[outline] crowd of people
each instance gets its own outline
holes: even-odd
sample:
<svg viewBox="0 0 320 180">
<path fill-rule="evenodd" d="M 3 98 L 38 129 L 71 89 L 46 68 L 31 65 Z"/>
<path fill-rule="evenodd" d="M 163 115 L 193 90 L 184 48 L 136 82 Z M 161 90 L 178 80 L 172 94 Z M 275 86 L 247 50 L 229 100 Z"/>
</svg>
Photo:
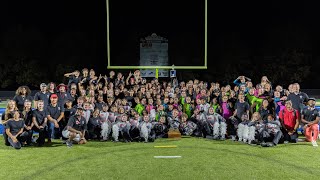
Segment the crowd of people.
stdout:
<svg viewBox="0 0 320 180">
<path fill-rule="evenodd" d="M 68 147 L 72 147 L 73 143 L 84 144 L 89 140 L 132 142 L 132 141 L 151 142 L 158 138 L 167 138 L 169 130 L 179 130 L 182 135 L 206 138 L 210 136 L 214 140 L 224 140 L 229 139 L 249 144 L 256 144 L 265 147 L 271 147 L 281 143 L 298 143 L 298 127 L 302 128 L 307 141 L 311 142 L 313 146 L 317 146 L 320 113 L 315 107 L 316 100 L 301 91 L 298 83 L 292 83 L 286 90 L 280 85 L 273 85 L 266 76 L 262 77 L 260 82 L 254 86 L 250 78 L 239 76 L 232 84 L 223 86 L 218 83 L 210 83 L 197 80 L 197 79 L 179 82 L 175 79 L 161 82 L 157 79 L 147 80 L 141 77 L 139 69 L 125 78 L 123 74 L 110 71 L 109 75 L 97 75 L 93 69 L 84 68 L 81 72 L 77 70 L 63 75 L 69 79 L 67 85 L 62 83 L 57 85 L 53 82 L 40 84 L 40 90 L 32 98 L 30 89 L 26 86 L 19 87 L 14 98 L 8 102 L 2 121 L 5 128 L 3 133 L 6 145 L 19 149 L 23 146 L 37 145 L 42 146 L 46 143 L 50 144 L 53 139 L 61 139 Z M 34 131 L 39 133 L 37 140 L 32 139 Z"/>
</svg>

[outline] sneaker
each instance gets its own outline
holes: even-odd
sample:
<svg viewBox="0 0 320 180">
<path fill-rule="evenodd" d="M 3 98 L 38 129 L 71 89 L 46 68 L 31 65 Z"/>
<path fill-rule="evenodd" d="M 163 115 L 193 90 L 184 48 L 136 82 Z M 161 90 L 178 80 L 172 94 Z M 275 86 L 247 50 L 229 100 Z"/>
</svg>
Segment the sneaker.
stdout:
<svg viewBox="0 0 320 180">
<path fill-rule="evenodd" d="M 242 140 L 242 138 L 239 138 L 238 141 L 241 142 Z"/>
<path fill-rule="evenodd" d="M 267 143 L 263 142 L 261 142 L 261 146 L 263 147 L 267 147 Z"/>
<path fill-rule="evenodd" d="M 66 142 L 67 147 L 70 148 L 72 147 L 72 142 L 68 140 Z"/>
<path fill-rule="evenodd" d="M 312 141 L 313 148 L 314 147 L 318 147 L 318 145 L 316 141 Z"/>
<path fill-rule="evenodd" d="M 246 143 L 247 141 L 247 139 L 243 139 L 243 142 Z"/>
<path fill-rule="evenodd" d="M 236 136 L 232 135 L 231 137 L 232 141 L 236 141 Z"/>
<path fill-rule="evenodd" d="M 288 144 L 290 142 L 288 141 L 284 141 L 284 144 Z"/>
<path fill-rule="evenodd" d="M 267 147 L 273 147 L 274 145 L 274 143 L 270 142 L 271 143 L 267 143 Z"/>
<path fill-rule="evenodd" d="M 248 144 L 251 145 L 252 141 L 253 140 L 248 140 Z"/>
<path fill-rule="evenodd" d="M 218 135 L 214 135 L 213 139 L 216 140 L 220 139 L 219 138 L 219 136 Z"/>
</svg>

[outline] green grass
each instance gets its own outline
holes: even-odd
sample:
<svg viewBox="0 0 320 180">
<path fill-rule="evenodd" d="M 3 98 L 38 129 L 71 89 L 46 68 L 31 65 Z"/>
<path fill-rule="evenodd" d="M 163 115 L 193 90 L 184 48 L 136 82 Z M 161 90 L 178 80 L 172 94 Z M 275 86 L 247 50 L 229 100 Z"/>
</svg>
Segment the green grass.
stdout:
<svg viewBox="0 0 320 180">
<path fill-rule="evenodd" d="M 310 143 L 301 142 L 296 144 L 291 144 L 279 145 L 273 148 L 262 148 L 259 146 L 251 146 L 229 140 L 225 141 L 215 141 L 207 139 L 189 138 L 185 138 L 178 140 L 161 139 L 153 143 L 126 143 L 99 142 L 91 141 L 85 145 L 74 145 L 73 148 L 69 148 L 57 141 L 52 146 L 46 147 L 27 147 L 20 150 L 15 150 L 4 145 L 2 136 L 0 142 L 0 159 L 2 165 L 0 175 L 0 179 L 317 179 L 320 175 L 320 148 L 313 148 Z M 178 155 L 183 157 L 176 159 L 155 159 L 154 156 L 173 156 Z M 154 148 L 155 145 L 177 145 L 177 148 Z"/>
</svg>

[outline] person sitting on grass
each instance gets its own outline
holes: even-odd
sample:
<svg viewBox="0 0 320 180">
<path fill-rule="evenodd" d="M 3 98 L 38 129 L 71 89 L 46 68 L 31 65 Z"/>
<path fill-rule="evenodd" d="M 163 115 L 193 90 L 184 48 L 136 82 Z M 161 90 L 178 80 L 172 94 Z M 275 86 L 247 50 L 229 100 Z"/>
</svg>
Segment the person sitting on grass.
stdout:
<svg viewBox="0 0 320 180">
<path fill-rule="evenodd" d="M 92 115 L 89 120 L 88 125 L 88 130 L 89 138 L 92 139 L 100 139 L 100 135 L 102 122 L 102 118 L 98 115 L 100 115 L 100 111 L 97 107 L 93 112 Z"/>
<path fill-rule="evenodd" d="M 154 132 L 155 134 L 155 138 L 162 138 L 167 136 L 168 128 L 168 126 L 166 124 L 166 116 L 162 115 L 161 117 L 160 115 L 160 118 L 158 122 L 154 122 L 153 127 Z"/>
<path fill-rule="evenodd" d="M 248 138 L 249 134 L 249 125 L 248 127 L 249 121 L 250 123 L 249 116 L 247 114 L 243 114 L 241 118 L 241 123 L 239 124 L 237 129 L 238 141 L 241 142 L 247 143 Z"/>
<path fill-rule="evenodd" d="M 314 147 L 317 147 L 318 145 L 316 141 L 318 137 L 319 131 L 319 125 L 318 125 L 320 118 L 320 114 L 319 110 L 315 108 L 316 100 L 315 98 L 309 98 L 308 101 L 308 105 L 302 112 L 301 119 L 301 123 L 305 126 L 303 126 L 305 134 L 306 140 L 306 141 L 311 142 Z"/>
<path fill-rule="evenodd" d="M 262 147 L 272 147 L 277 145 L 282 136 L 282 131 L 280 130 L 281 126 L 281 123 L 277 120 L 275 120 L 274 116 L 271 114 L 269 114 L 267 118 L 268 118 L 268 120 L 265 126 L 265 129 L 260 133 L 261 141 L 262 141 L 261 144 Z"/>
<path fill-rule="evenodd" d="M 193 135 L 195 131 L 197 128 L 197 124 L 196 124 L 193 122 L 189 120 L 188 119 L 188 115 L 184 113 L 181 116 L 181 122 L 179 128 L 181 134 L 184 135 L 189 136 Z"/>
<path fill-rule="evenodd" d="M 82 107 L 78 107 L 75 115 L 70 117 L 70 118 L 67 125 L 62 132 L 63 137 L 68 138 L 68 139 L 66 142 L 67 147 L 72 147 L 73 141 L 78 142 L 78 144 L 86 144 L 87 142 L 85 138 L 85 133 L 87 129 L 87 125 L 86 120 L 82 115 L 83 113 L 83 109 Z"/>
<path fill-rule="evenodd" d="M 265 126 L 265 125 L 262 119 L 261 118 L 261 114 L 260 116 L 259 112 L 254 112 L 252 116 L 251 120 L 248 124 L 248 145 L 256 143 L 256 140 L 259 139 L 259 135 L 263 130 Z"/>
<path fill-rule="evenodd" d="M 143 116 L 143 120 L 140 124 L 139 122 L 140 138 L 140 140 L 146 142 L 146 143 L 149 142 L 153 142 L 155 138 L 154 134 L 152 130 L 152 123 L 150 122 L 150 118 L 148 114 L 147 114 Z"/>
<path fill-rule="evenodd" d="M 8 137 L 8 142 L 9 140 L 10 145 L 16 149 L 21 149 L 22 144 L 27 140 L 27 133 L 23 133 L 24 126 L 24 122 L 23 119 L 20 118 L 20 114 L 19 111 L 15 111 L 13 114 L 13 118 L 8 120 L 6 124 L 6 133 Z"/>
<path fill-rule="evenodd" d="M 129 133 L 130 127 L 130 123 L 128 121 L 128 116 L 127 114 L 123 114 L 120 116 L 120 120 L 114 123 L 112 127 L 112 136 L 114 140 L 114 142 L 119 142 L 119 137 L 121 134 L 122 138 L 123 136 L 124 142 L 131 142 L 131 138 Z"/>
<path fill-rule="evenodd" d="M 215 140 L 222 139 L 220 140 L 225 140 L 226 130 L 227 132 L 227 126 L 226 121 L 220 114 L 215 111 L 213 107 L 210 107 L 208 111 L 208 114 L 204 117 L 206 117 L 207 125 L 207 133 L 213 135 L 213 139 Z"/>
</svg>

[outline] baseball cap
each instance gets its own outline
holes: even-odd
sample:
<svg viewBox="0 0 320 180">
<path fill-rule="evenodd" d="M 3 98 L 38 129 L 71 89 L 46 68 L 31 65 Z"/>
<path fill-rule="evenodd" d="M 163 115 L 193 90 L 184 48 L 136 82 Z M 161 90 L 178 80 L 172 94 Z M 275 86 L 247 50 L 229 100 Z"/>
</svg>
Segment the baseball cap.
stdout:
<svg viewBox="0 0 320 180">
<path fill-rule="evenodd" d="M 58 98 L 57 94 L 52 94 L 50 98 L 58 99 L 56 98 Z"/>
<path fill-rule="evenodd" d="M 309 100 L 307 101 L 311 100 L 316 101 L 316 99 L 312 97 L 311 97 L 307 99 Z"/>
<path fill-rule="evenodd" d="M 47 84 L 43 83 L 42 84 L 41 82 L 40 87 L 47 87 Z"/>
</svg>

